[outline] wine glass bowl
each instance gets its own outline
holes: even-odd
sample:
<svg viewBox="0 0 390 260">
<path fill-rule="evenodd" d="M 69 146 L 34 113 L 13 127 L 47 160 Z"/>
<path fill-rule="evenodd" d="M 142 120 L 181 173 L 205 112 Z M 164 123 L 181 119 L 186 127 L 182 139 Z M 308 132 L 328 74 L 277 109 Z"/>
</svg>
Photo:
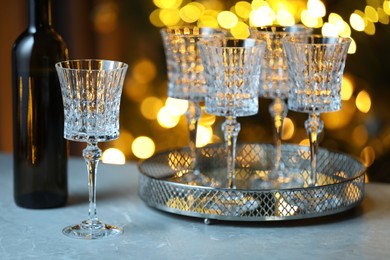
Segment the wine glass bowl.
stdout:
<svg viewBox="0 0 390 260">
<path fill-rule="evenodd" d="M 220 37 L 224 35 L 224 31 L 220 29 L 208 28 L 202 28 L 194 26 L 182 26 L 184 27 L 164 28 L 160 30 L 162 36 L 166 58 L 168 82 L 168 96 L 174 98 L 188 100 L 189 104 L 186 115 L 189 133 L 189 145 L 191 152 L 191 158 L 188 159 L 191 163 L 190 170 L 182 180 L 191 184 L 198 185 L 207 185 L 212 183 L 200 173 L 197 161 L 196 137 L 197 133 L 198 122 L 201 115 L 201 109 L 199 103 L 204 101 L 206 95 L 207 89 L 203 66 L 201 60 L 197 43 L 200 39 Z"/>
<path fill-rule="evenodd" d="M 309 183 L 312 186 L 317 184 L 316 169 L 316 156 L 318 149 L 319 138 L 323 128 L 323 123 L 319 116 L 323 112 L 329 112 L 336 111 L 341 109 L 341 87 L 344 68 L 351 39 L 339 37 L 329 37 L 318 35 L 312 35 L 308 36 L 286 36 L 283 40 L 283 44 L 285 48 L 288 62 L 288 69 L 289 75 L 292 81 L 292 86 L 289 92 L 288 99 L 288 105 L 289 109 L 300 112 L 309 113 L 309 118 L 305 123 L 305 127 L 310 141 L 311 161 L 311 171 Z"/>
<path fill-rule="evenodd" d="M 119 116 L 120 100 L 124 78 L 123 75 L 127 67 L 125 63 L 113 61 L 87 60 L 76 60 L 72 61 L 65 61 L 57 65 L 61 86 L 65 113 L 64 130 L 64 137 L 69 140 L 85 142 L 97 142 L 113 140 L 119 138 Z"/>
<path fill-rule="evenodd" d="M 204 37 L 213 37 L 217 34 L 222 32 L 217 29 L 194 27 L 189 27 L 164 28 L 160 30 L 162 36 L 166 58 L 168 78 L 168 96 L 173 98 L 182 99 L 198 102 L 204 101 L 206 93 L 206 81 L 203 72 L 203 66 L 200 57 L 197 42 Z"/>
<path fill-rule="evenodd" d="M 69 140 L 82 142 L 86 142 L 87 146 L 83 151 L 83 155 L 87 165 L 89 185 L 89 218 L 78 225 L 70 226 L 63 229 L 63 233 L 69 237 L 87 239 L 96 239 L 116 236 L 124 232 L 122 228 L 102 223 L 97 217 L 96 208 L 96 180 L 97 166 L 101 156 L 101 149 L 96 145 L 100 142 L 113 140 L 119 137 L 119 117 L 120 101 L 124 79 L 128 65 L 122 62 L 105 60 L 90 59 L 88 60 L 76 60 L 59 62 L 55 65 L 60 82 L 61 90 L 63 98 L 64 110 L 64 137 Z"/>
<path fill-rule="evenodd" d="M 261 62 L 261 56 L 265 46 L 264 42 L 254 39 L 238 39 L 227 37 L 217 39 L 206 39 L 199 42 L 201 57 L 206 72 L 206 76 L 208 87 L 208 92 L 205 101 L 205 109 L 207 113 L 225 117 L 225 121 L 222 126 L 226 143 L 227 153 L 227 172 L 228 188 L 236 188 L 235 183 L 235 150 L 237 138 L 240 129 L 240 125 L 235 118 L 252 115 L 258 113 L 258 86 Z"/>
<path fill-rule="evenodd" d="M 295 182 L 294 186 L 299 184 L 300 180 L 292 180 L 288 176 L 288 169 L 285 168 L 281 158 L 282 133 L 284 120 L 287 115 L 287 105 L 284 101 L 288 96 L 290 85 L 287 69 L 288 65 L 285 52 L 282 41 L 285 36 L 292 35 L 309 35 L 312 30 L 302 25 L 284 26 L 276 26 L 251 27 L 251 34 L 255 37 L 266 42 L 266 47 L 263 55 L 259 89 L 259 96 L 274 100 L 269 106 L 269 112 L 273 119 L 273 136 L 275 149 L 274 166 L 269 175 L 267 180 L 263 180 L 263 184 L 270 188 L 281 185 L 292 185 L 291 182 Z"/>
<path fill-rule="evenodd" d="M 261 97 L 273 99 L 278 98 L 287 99 L 290 85 L 287 69 L 288 65 L 282 41 L 285 36 L 294 35 L 309 35 L 312 30 L 302 25 L 294 25 L 292 26 L 267 26 L 251 28 L 252 35 L 257 38 L 266 42 L 266 46 L 263 57 L 260 80 L 259 90 L 259 94 Z"/>
</svg>

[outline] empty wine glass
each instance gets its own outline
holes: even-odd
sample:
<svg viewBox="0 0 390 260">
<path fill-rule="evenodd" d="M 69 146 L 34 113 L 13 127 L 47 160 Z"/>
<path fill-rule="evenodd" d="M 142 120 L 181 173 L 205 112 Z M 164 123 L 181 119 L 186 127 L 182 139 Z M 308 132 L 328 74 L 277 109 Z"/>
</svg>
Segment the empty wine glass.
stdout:
<svg viewBox="0 0 390 260">
<path fill-rule="evenodd" d="M 351 39 L 338 37 L 329 37 L 318 35 L 311 36 L 286 36 L 283 41 L 287 57 L 289 75 L 292 81 L 292 86 L 288 96 L 288 108 L 294 111 L 309 113 L 309 118 L 305 122 L 305 127 L 310 141 L 311 163 L 311 173 L 308 185 L 313 186 L 317 184 L 317 175 L 316 171 L 318 146 L 319 138 L 323 128 L 323 123 L 320 117 L 320 113 L 341 110 L 341 88 L 342 80 L 348 49 Z"/>
<path fill-rule="evenodd" d="M 269 107 L 269 111 L 274 123 L 273 134 L 275 149 L 275 157 L 274 166 L 268 175 L 268 181 L 263 179 L 263 185 L 271 188 L 279 184 L 295 186 L 301 181 L 291 179 L 288 175 L 287 170 L 281 160 L 282 152 L 281 148 L 282 140 L 282 133 L 283 123 L 287 113 L 287 104 L 285 103 L 290 85 L 288 77 L 286 56 L 281 39 L 287 35 L 309 35 L 312 30 L 302 25 L 294 25 L 292 26 L 273 26 L 255 27 L 251 28 L 251 33 L 257 38 L 266 42 L 266 46 L 263 57 L 260 80 L 259 93 L 260 97 L 268 98 L 273 100 Z"/>
<path fill-rule="evenodd" d="M 128 65 L 122 62 L 105 60 L 92 59 L 90 60 L 76 60 L 59 62 L 55 66 L 59 77 L 63 99 L 65 120 L 64 123 L 64 137 L 69 140 L 75 141 L 86 142 L 87 146 L 83 151 L 83 155 L 87 166 L 89 183 L 89 218 L 81 223 L 74 226 L 70 226 L 63 229 L 63 233 L 71 238 L 96 239 L 116 236 L 123 233 L 122 228 L 102 223 L 98 218 L 96 210 L 96 180 L 97 168 L 101 155 L 101 151 L 98 146 L 98 142 L 114 140 L 119 137 L 119 113 L 122 88 L 126 72 Z"/>
<path fill-rule="evenodd" d="M 194 27 L 178 27 L 176 28 L 167 28 L 161 29 L 161 33 L 164 45 L 166 57 L 168 77 L 168 96 L 174 98 L 188 100 L 188 108 L 186 114 L 189 132 L 189 146 L 191 153 L 191 171 L 180 179 L 187 183 L 198 185 L 204 185 L 210 183 L 208 179 L 199 172 L 198 159 L 196 144 L 196 139 L 198 123 L 201 113 L 201 109 L 199 103 L 204 101 L 206 93 L 206 83 L 203 71 L 203 66 L 201 62 L 197 42 L 202 38 L 217 37 L 223 35 L 223 31 L 219 29 Z"/>
<path fill-rule="evenodd" d="M 240 123 L 236 120 L 237 117 L 252 115 L 258 113 L 258 89 L 261 61 L 262 56 L 266 43 L 255 39 L 237 39 L 226 37 L 221 39 L 201 40 L 199 43 L 202 60 L 206 73 L 207 71 L 208 92 L 205 101 L 206 112 L 212 114 L 219 116 L 224 116 L 226 119 L 222 126 L 226 143 L 227 155 L 228 188 L 236 188 L 235 179 L 235 154 L 237 137 L 240 130 Z"/>
</svg>

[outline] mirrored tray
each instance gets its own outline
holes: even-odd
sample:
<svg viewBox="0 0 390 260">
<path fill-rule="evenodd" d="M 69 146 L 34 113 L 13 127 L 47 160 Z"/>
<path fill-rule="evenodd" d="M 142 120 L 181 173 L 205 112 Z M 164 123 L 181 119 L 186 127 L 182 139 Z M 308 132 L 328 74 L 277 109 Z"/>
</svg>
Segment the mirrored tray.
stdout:
<svg viewBox="0 0 390 260">
<path fill-rule="evenodd" d="M 295 145 L 282 145 L 282 161 L 288 176 L 302 180 L 299 185 L 291 186 L 279 182 L 274 188 L 261 188 L 261 182 L 268 177 L 274 161 L 274 146 L 269 144 L 247 143 L 237 144 L 236 161 L 236 189 L 226 189 L 226 156 L 224 144 L 214 144 L 199 149 L 199 162 L 200 172 L 210 180 L 206 185 L 185 182 L 187 174 L 193 174 L 190 169 L 191 159 L 189 148 L 175 149 L 158 153 L 148 159 L 140 161 L 139 195 L 146 204 L 160 210 L 182 215 L 203 218 L 207 224 L 210 219 L 244 221 L 271 221 L 310 218 L 333 214 L 348 210 L 360 204 L 364 195 L 364 178 L 365 168 L 360 161 L 346 154 L 332 152 L 320 148 L 318 154 L 318 185 L 309 187 L 308 182 L 310 170 L 310 153 L 308 147 Z"/>
</svg>

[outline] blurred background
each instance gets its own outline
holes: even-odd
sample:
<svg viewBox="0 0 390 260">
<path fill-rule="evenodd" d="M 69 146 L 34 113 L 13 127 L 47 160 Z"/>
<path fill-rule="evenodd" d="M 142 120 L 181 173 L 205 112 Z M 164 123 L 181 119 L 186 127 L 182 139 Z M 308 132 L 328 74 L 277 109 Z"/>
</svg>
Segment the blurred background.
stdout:
<svg viewBox="0 0 390 260">
<path fill-rule="evenodd" d="M 187 102 L 167 98 L 167 82 L 165 58 L 159 28 L 184 24 L 227 28 L 237 37 L 244 38 L 248 36 L 248 26 L 257 26 L 273 24 L 288 25 L 300 23 L 313 28 L 315 33 L 351 37 L 353 41 L 349 50 L 342 87 L 343 107 L 341 111 L 322 115 L 325 125 L 320 145 L 331 150 L 347 153 L 360 158 L 368 168 L 368 181 L 390 182 L 390 23 L 390 0 L 308 0 L 255 0 L 251 1 L 215 0 L 201 0 L 197 1 L 177 0 L 52 0 L 53 24 L 68 45 L 71 59 L 82 58 L 99 58 L 119 60 L 129 64 L 121 105 L 121 137 L 117 140 L 102 144 L 104 154 L 103 161 L 109 163 L 121 163 L 147 158 L 160 151 L 187 145 L 188 135 L 185 117 Z M 27 0 L 15 0 L 3 2 L 0 20 L 0 151 L 12 153 L 12 101 L 11 78 L 11 50 L 13 41 L 27 26 Z M 271 100 L 261 99 L 258 115 L 239 119 L 241 126 L 239 142 L 272 142 L 272 123 L 267 110 Z M 283 139 L 285 143 L 308 145 L 304 124 L 307 115 L 290 111 L 284 125 Z M 223 119 L 202 112 L 198 135 L 198 146 L 221 141 L 223 137 L 220 130 Z M 71 155 L 80 156 L 84 144 L 71 142 Z"/>
</svg>

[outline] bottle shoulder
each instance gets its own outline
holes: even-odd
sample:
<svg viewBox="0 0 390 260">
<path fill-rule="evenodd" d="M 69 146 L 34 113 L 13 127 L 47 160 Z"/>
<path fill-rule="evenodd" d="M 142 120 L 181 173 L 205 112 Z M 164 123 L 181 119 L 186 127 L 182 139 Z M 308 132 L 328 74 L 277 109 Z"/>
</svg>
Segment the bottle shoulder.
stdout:
<svg viewBox="0 0 390 260">
<path fill-rule="evenodd" d="M 67 45 L 66 44 L 60 35 L 51 28 L 37 30 L 36 31 L 28 30 L 24 31 L 15 41 L 13 45 L 12 50 L 13 55 L 23 57 L 30 57 L 34 56 L 39 57 L 53 57 L 54 60 L 61 60 L 67 57 L 68 53 Z"/>
<path fill-rule="evenodd" d="M 43 29 L 37 30 L 26 30 L 21 34 L 16 39 L 13 45 L 13 49 L 17 49 L 21 48 L 25 50 L 27 46 L 32 49 L 38 47 L 43 49 L 48 48 L 53 48 L 65 49 L 67 48 L 66 44 L 61 36 L 52 28 L 48 27 Z M 46 51 L 50 51 L 49 49 Z"/>
</svg>

